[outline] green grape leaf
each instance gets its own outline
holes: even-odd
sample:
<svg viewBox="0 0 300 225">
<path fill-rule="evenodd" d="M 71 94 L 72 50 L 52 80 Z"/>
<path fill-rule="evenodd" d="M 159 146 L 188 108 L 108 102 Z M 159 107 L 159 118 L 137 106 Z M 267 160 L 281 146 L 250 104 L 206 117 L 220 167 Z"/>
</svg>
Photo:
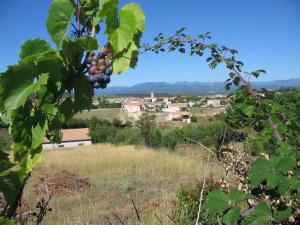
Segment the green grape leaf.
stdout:
<svg viewBox="0 0 300 225">
<path fill-rule="evenodd" d="M 233 188 L 234 189 L 230 189 L 230 191 L 228 195 L 229 199 L 234 203 L 236 204 L 238 203 L 249 199 L 252 198 L 252 195 L 248 193 L 246 193 L 243 191 Z"/>
<path fill-rule="evenodd" d="M 16 221 L 12 220 L 9 219 L 4 217 L 0 216 L 0 224 L 3 225 L 15 225 L 16 223 Z"/>
<path fill-rule="evenodd" d="M 275 168 L 277 168 L 275 169 L 281 172 L 286 172 L 290 170 L 291 170 L 296 167 L 296 159 L 292 157 L 288 156 L 286 157 L 280 157 L 280 159 L 279 159 L 277 164 Z"/>
<path fill-rule="evenodd" d="M 45 52 L 44 52 L 28 56 L 24 60 L 31 62 L 37 63 L 45 61 L 49 61 L 54 60 L 52 61 L 58 60 L 62 60 L 61 56 L 60 56 L 58 51 L 50 50 Z"/>
<path fill-rule="evenodd" d="M 230 200 L 229 197 L 219 190 L 216 189 L 210 192 L 209 192 L 204 204 L 204 208 L 209 212 L 214 213 L 218 212 L 222 212 L 230 207 L 230 203 L 229 205 Z"/>
<path fill-rule="evenodd" d="M 66 122 L 71 118 L 74 113 L 74 103 L 70 97 L 66 98 L 61 104 L 60 103 L 59 110 L 63 115 L 64 116 L 63 121 Z"/>
<path fill-rule="evenodd" d="M 264 181 L 269 174 L 269 162 L 261 157 L 259 157 L 253 164 L 250 170 L 250 178 L 251 184 L 253 187 L 257 187 L 262 181 Z"/>
<path fill-rule="evenodd" d="M 92 89 L 91 88 L 89 83 L 85 77 L 80 77 L 82 78 L 78 78 L 75 82 L 74 90 L 75 94 L 74 99 L 74 110 L 75 114 L 77 112 L 83 111 L 81 110 L 91 109 L 92 105 L 92 101 L 93 97 L 94 94 Z"/>
<path fill-rule="evenodd" d="M 58 49 L 60 49 L 61 48 L 63 39 L 66 32 L 71 22 L 71 17 L 75 9 L 71 1 L 69 0 L 53 0 L 53 1 L 50 7 L 47 20 L 47 26 L 48 32 Z"/>
<path fill-rule="evenodd" d="M 283 177 L 281 178 L 283 179 L 279 180 L 278 185 L 278 191 L 281 195 L 285 195 L 291 186 L 291 179 L 287 177 Z"/>
<path fill-rule="evenodd" d="M 98 25 L 106 16 L 107 24 L 106 31 L 109 31 L 116 28 L 118 26 L 117 19 L 117 13 L 118 1 L 116 0 L 100 0 L 99 2 L 99 6 L 98 11 L 95 17 L 93 17 L 93 19 L 92 23 L 94 26 Z M 106 32 L 109 33 L 111 32 Z M 112 27 L 113 25 L 113 29 Z"/>
<path fill-rule="evenodd" d="M 24 62 L 20 62 L 19 64 L 14 66 L 10 66 L 6 72 L 1 74 L 0 79 L 0 111 L 11 111 L 23 105 L 28 97 L 34 92 L 38 90 L 41 86 L 46 84 L 48 79 L 48 74 L 42 74 L 37 81 L 37 74 L 36 67 L 32 63 Z"/>
<path fill-rule="evenodd" d="M 96 39 L 88 36 L 86 36 L 84 37 L 76 38 L 75 41 L 76 45 L 77 43 L 80 48 L 78 49 L 81 49 L 85 51 L 90 51 L 97 50 L 99 47 L 98 43 Z"/>
<path fill-rule="evenodd" d="M 19 181 L 18 176 L 16 172 L 12 171 L 7 171 L 0 173 L 0 192 L 2 192 L 4 196 L 6 201 L 11 204 L 12 203 L 16 200 L 15 199 L 16 194 L 20 188 L 21 186 L 20 179 Z"/>
<path fill-rule="evenodd" d="M 254 211 L 245 217 L 244 222 L 245 225 L 260 225 L 265 224 L 272 219 L 272 215 L 270 207 L 266 204 L 266 203 L 262 202 L 255 207 Z"/>
<path fill-rule="evenodd" d="M 223 216 L 223 222 L 227 225 L 231 225 L 235 224 L 238 220 L 240 215 L 240 209 L 239 207 L 235 207 L 231 209 Z"/>
<path fill-rule="evenodd" d="M 36 126 L 32 127 L 32 149 L 35 149 L 39 147 L 43 142 L 46 134 L 47 128 L 48 130 L 48 126 L 47 119 L 42 125 L 42 127 L 39 122 Z"/>
<path fill-rule="evenodd" d="M 23 59 L 24 59 L 29 56 L 42 53 L 46 51 L 52 50 L 49 44 L 45 41 L 37 38 L 38 39 L 31 39 L 27 40 L 22 44 L 20 53 L 19 54 L 20 58 Z"/>
<path fill-rule="evenodd" d="M 41 146 L 35 149 L 30 149 L 24 148 L 23 144 L 15 143 L 13 145 L 13 148 L 15 159 L 16 160 L 19 162 L 20 168 L 18 172 L 18 176 L 21 182 L 23 182 L 27 174 L 32 171 L 32 170 L 41 160 L 41 152 L 42 148 Z"/>
<path fill-rule="evenodd" d="M 293 208 L 289 207 L 284 210 L 278 211 L 276 210 L 274 214 L 274 218 L 276 222 L 280 222 L 288 218 L 294 213 L 292 213 L 292 209 Z"/>
<path fill-rule="evenodd" d="M 0 173 L 1 173 L 13 167 L 15 165 L 8 160 L 10 159 L 2 160 L 4 159 L 0 159 L 0 165 L 1 165 L 0 169 Z M 4 152 L 1 150 L 0 153 L 1 154 Z"/>
<path fill-rule="evenodd" d="M 131 43 L 129 47 L 124 54 L 122 54 L 120 58 L 115 59 L 112 65 L 113 73 L 115 74 L 119 74 L 125 71 L 130 67 L 134 67 L 136 65 L 137 59 L 138 50 L 137 46 L 133 43 Z"/>
<path fill-rule="evenodd" d="M 267 183 L 270 187 L 275 188 L 278 184 L 278 183 L 282 178 L 283 177 L 279 174 L 275 173 L 269 173 L 269 174 L 266 178 Z"/>
<path fill-rule="evenodd" d="M 121 52 L 128 47 L 129 44 L 134 41 L 134 37 L 137 33 L 142 32 L 144 31 L 145 17 L 143 12 L 139 5 L 135 3 L 131 3 L 126 5 L 121 9 L 120 14 L 120 24 L 118 28 L 111 34 L 109 38 L 110 42 L 111 43 L 114 50 L 114 54 L 117 54 Z"/>
</svg>

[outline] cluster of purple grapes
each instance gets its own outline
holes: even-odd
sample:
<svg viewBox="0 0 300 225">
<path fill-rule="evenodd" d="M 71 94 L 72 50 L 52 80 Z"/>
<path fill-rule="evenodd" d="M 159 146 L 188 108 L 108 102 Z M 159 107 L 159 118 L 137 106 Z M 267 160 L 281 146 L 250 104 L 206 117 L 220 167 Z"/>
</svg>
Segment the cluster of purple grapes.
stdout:
<svg viewBox="0 0 300 225">
<path fill-rule="evenodd" d="M 102 89 L 106 88 L 108 83 L 110 83 L 110 77 L 112 74 L 111 64 L 111 60 L 113 56 L 110 49 L 110 45 L 109 43 L 105 45 L 105 47 L 98 54 L 94 52 L 90 52 L 86 62 L 90 67 L 89 70 L 89 74 L 87 77 L 92 87 L 98 89 L 98 88 L 102 88 Z"/>
</svg>

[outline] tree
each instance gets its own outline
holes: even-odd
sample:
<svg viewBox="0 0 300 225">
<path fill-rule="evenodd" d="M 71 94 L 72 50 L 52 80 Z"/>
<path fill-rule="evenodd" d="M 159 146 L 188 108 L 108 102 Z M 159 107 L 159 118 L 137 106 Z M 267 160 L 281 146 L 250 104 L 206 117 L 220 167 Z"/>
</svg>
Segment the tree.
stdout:
<svg viewBox="0 0 300 225">
<path fill-rule="evenodd" d="M 110 81 L 110 74 L 119 74 L 131 67 L 134 68 L 137 62 L 139 43 L 141 35 L 144 30 L 145 18 L 143 11 L 138 4 L 134 3 L 125 4 L 118 13 L 118 0 L 99 1 L 81 0 L 53 0 L 49 10 L 47 21 L 47 30 L 56 47 L 52 49 L 49 43 L 39 38 L 26 40 L 21 47 L 20 58 L 17 64 L 8 67 L 7 71 L 0 74 L 0 112 L 8 118 L 10 131 L 13 142 L 12 148 L 14 156 L 12 162 L 6 153 L 0 154 L 1 165 L 0 172 L 0 190 L 6 199 L 6 205 L 0 214 L 0 224 L 14 224 L 13 218 L 16 214 L 16 210 L 22 197 L 24 187 L 33 169 L 41 159 L 42 144 L 46 136 L 51 142 L 56 138 L 59 130 L 74 114 L 83 110 L 92 108 L 92 101 L 95 88 L 105 88 Z M 107 42 L 100 47 L 96 38 L 99 34 L 106 35 Z M 100 27 L 105 28 L 104 32 L 100 33 Z M 66 33 L 70 33 L 69 37 Z"/>
<path fill-rule="evenodd" d="M 144 139 L 147 147 L 153 147 L 153 142 L 157 132 L 155 130 L 156 126 L 155 121 L 155 115 L 149 111 L 147 110 L 143 112 L 136 124 L 139 129 L 141 135 Z"/>
</svg>

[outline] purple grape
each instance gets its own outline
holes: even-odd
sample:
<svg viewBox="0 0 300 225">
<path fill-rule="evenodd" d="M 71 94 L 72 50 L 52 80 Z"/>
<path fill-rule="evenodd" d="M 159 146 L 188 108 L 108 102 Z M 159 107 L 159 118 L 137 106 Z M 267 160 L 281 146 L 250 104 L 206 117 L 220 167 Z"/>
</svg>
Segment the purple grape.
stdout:
<svg viewBox="0 0 300 225">
<path fill-rule="evenodd" d="M 101 87 L 102 89 L 102 84 L 101 84 L 97 82 L 96 82 L 92 85 L 94 86 L 92 87 L 97 89 Z"/>
<path fill-rule="evenodd" d="M 105 58 L 106 55 L 104 53 L 100 52 L 98 54 L 99 58 Z"/>
<path fill-rule="evenodd" d="M 95 76 L 91 75 L 90 75 L 87 77 L 89 82 L 92 83 L 94 83 L 96 80 Z"/>
<path fill-rule="evenodd" d="M 105 75 L 109 75 L 108 76 L 112 75 L 112 70 L 109 68 L 108 67 L 105 71 Z"/>
<path fill-rule="evenodd" d="M 86 61 L 87 64 L 91 64 L 93 61 L 93 57 L 89 56 Z"/>
<path fill-rule="evenodd" d="M 95 75 L 95 78 L 98 83 L 102 83 L 104 79 L 103 78 L 103 74 L 99 73 Z"/>
<path fill-rule="evenodd" d="M 108 62 L 107 60 L 106 65 L 107 68 L 111 66 L 111 62 L 109 60 Z"/>
<path fill-rule="evenodd" d="M 108 86 L 107 85 L 106 83 L 101 83 L 101 86 L 99 86 L 103 89 L 104 89 Z"/>
<path fill-rule="evenodd" d="M 105 83 L 110 83 L 110 76 L 108 75 L 103 75 L 103 79 Z"/>
</svg>

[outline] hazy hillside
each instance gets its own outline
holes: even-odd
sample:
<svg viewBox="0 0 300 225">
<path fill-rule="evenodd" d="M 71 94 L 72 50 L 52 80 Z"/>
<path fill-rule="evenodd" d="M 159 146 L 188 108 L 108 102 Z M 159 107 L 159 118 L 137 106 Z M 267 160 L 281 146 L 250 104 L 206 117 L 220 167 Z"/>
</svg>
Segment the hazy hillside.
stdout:
<svg viewBox="0 0 300 225">
<path fill-rule="evenodd" d="M 224 92 L 224 82 L 178 82 L 174 83 L 160 82 L 148 82 L 146 83 L 142 83 L 129 87 L 109 87 L 104 90 L 97 90 L 96 94 L 139 94 L 148 93 L 152 91 L 156 93 L 181 94 L 185 94 L 208 93 L 220 93 Z M 300 87 L 300 78 L 295 79 L 281 80 L 262 82 L 253 82 L 254 87 L 258 88 L 277 89 L 284 87 Z"/>
</svg>

